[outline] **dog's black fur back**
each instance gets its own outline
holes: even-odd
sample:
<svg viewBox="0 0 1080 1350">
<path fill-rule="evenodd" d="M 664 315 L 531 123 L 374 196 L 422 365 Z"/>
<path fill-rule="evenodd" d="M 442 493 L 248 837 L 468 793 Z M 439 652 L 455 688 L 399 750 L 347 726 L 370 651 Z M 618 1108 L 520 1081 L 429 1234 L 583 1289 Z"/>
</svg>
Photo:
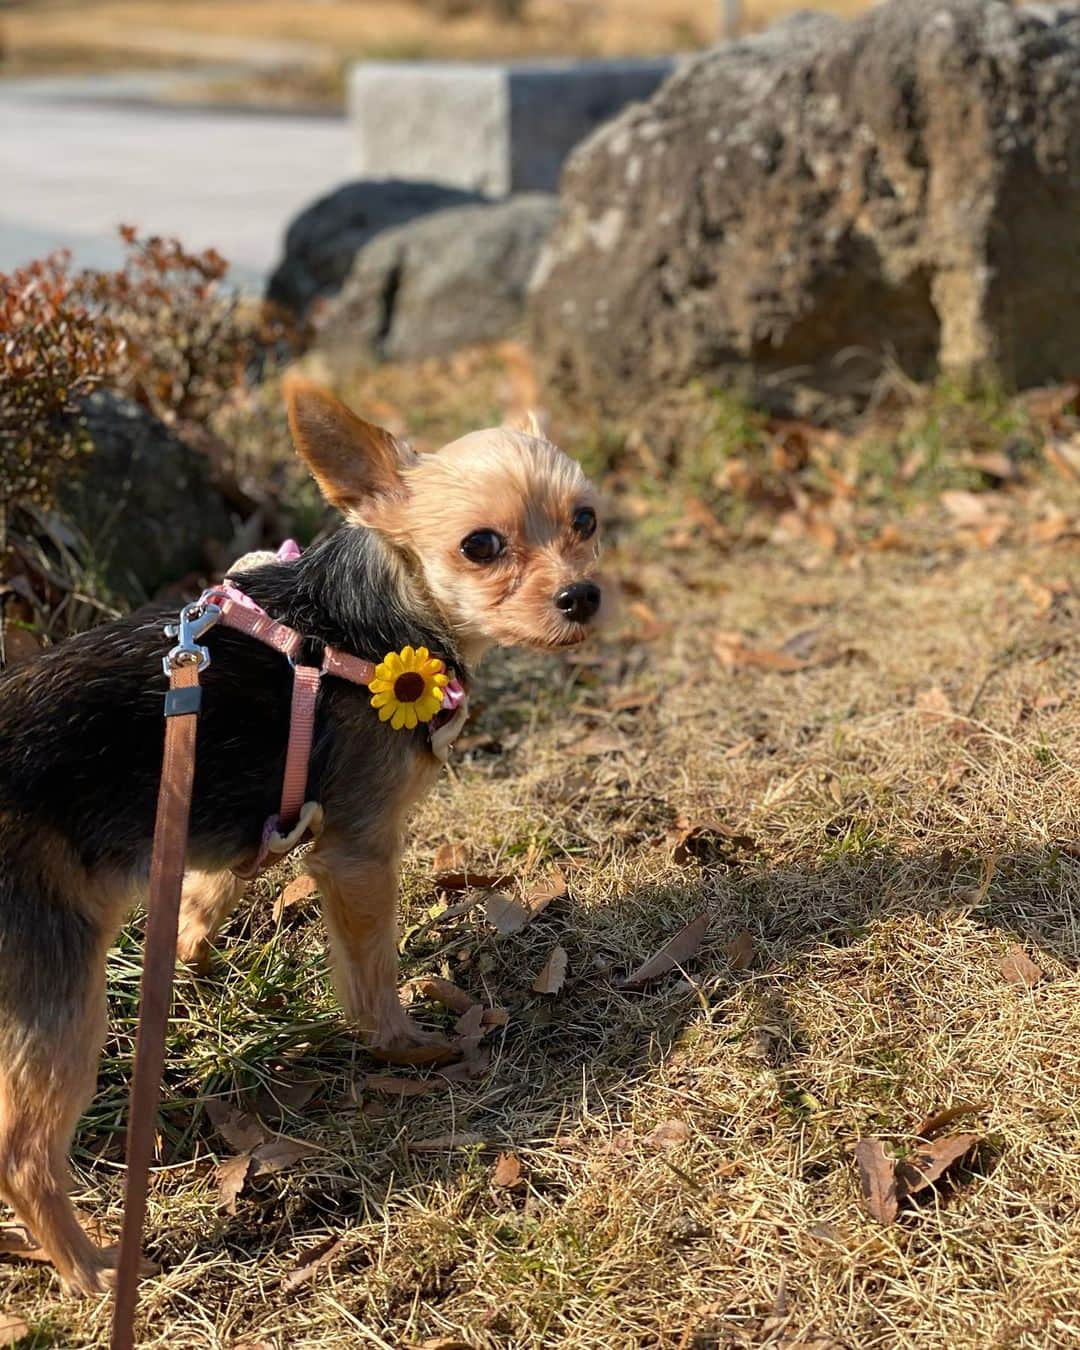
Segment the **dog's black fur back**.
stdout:
<svg viewBox="0 0 1080 1350">
<path fill-rule="evenodd" d="M 176 612 L 154 609 L 62 642 L 30 664 L 0 677 L 0 808 L 44 821 L 68 842 L 85 868 L 106 864 L 127 870 L 148 863 L 164 737 L 162 656 L 170 645 L 162 630 Z M 228 866 L 257 845 L 265 819 L 277 809 L 289 730 L 292 672 L 286 659 L 260 642 L 222 626 L 205 634 L 212 662 L 204 674 L 191 831 L 191 856 L 199 865 Z M 383 542 L 362 527 L 346 526 L 294 562 L 268 564 L 241 575 L 241 587 L 274 618 L 318 641 L 375 661 L 407 644 L 424 645 L 464 674 L 450 636 L 401 585 Z M 381 771 L 393 771 L 392 739 L 408 734 L 421 741 L 427 729 L 393 733 L 367 706 L 367 689 L 327 676 L 320 698 L 307 795 L 315 799 L 333 756 L 332 724 L 349 715 L 351 733 L 369 740 L 373 791 Z M 367 715 L 353 719 L 349 714 L 362 707 Z"/>
</svg>

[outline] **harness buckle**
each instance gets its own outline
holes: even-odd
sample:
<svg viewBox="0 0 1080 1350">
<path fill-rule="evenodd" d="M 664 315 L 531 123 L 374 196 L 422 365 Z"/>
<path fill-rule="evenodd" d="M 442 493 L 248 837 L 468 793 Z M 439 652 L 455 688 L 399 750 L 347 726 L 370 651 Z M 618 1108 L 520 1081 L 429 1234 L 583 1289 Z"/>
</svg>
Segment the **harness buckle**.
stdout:
<svg viewBox="0 0 1080 1350">
<path fill-rule="evenodd" d="M 178 639 L 177 643 L 162 660 L 163 670 L 167 677 L 179 666 L 195 664 L 200 672 L 210 664 L 210 654 L 208 648 L 199 644 L 198 639 L 217 622 L 221 614 L 221 606 L 200 600 L 181 609 L 176 623 L 165 625 L 164 632 L 167 637 Z"/>
</svg>

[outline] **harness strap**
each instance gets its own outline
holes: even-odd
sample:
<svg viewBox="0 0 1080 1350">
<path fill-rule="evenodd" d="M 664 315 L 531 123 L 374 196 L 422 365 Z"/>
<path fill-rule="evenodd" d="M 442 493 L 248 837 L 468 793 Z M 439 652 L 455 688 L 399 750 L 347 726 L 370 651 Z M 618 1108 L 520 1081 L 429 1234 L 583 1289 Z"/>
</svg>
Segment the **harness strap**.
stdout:
<svg viewBox="0 0 1080 1350">
<path fill-rule="evenodd" d="M 335 648 L 327 646 L 324 650 L 322 665 L 322 673 L 332 675 L 357 684 L 368 685 L 375 675 L 375 664 L 367 660 L 359 658 Z"/>
<path fill-rule="evenodd" d="M 316 803 L 306 801 L 306 790 L 320 680 L 326 674 L 366 687 L 375 676 L 375 663 L 322 643 L 321 666 L 299 664 L 309 640 L 299 632 L 275 620 L 237 586 L 228 580 L 205 591 L 197 605 L 215 607 L 216 622 L 252 637 L 287 657 L 294 668 L 289 731 L 279 810 L 265 821 L 260 842 L 252 861 L 232 870 L 245 881 L 259 875 L 270 864 L 298 845 L 307 833 L 317 833 L 321 815 Z M 442 762 L 465 720 L 465 692 L 456 679 L 445 688 L 445 707 L 456 712 L 450 723 L 430 734 L 431 752 Z M 302 819 L 308 822 L 307 829 L 297 829 Z"/>
<path fill-rule="evenodd" d="M 279 817 L 279 827 L 287 828 L 295 822 L 306 799 L 306 791 L 321 673 L 319 669 L 307 666 L 295 666 L 294 671 L 290 718 L 290 730 L 283 781 Z"/>
<path fill-rule="evenodd" d="M 221 614 L 218 622 L 244 633 L 273 648 L 291 660 L 295 659 L 304 642 L 303 636 L 298 632 L 274 620 L 245 595 L 232 586 L 225 586 L 208 593 L 202 598 L 220 606 Z"/>
<path fill-rule="evenodd" d="M 375 664 L 325 644 L 320 666 L 301 665 L 298 659 L 307 642 L 301 633 L 271 618 L 259 605 L 236 586 L 227 581 L 203 593 L 199 603 L 216 605 L 220 612 L 216 622 L 250 636 L 285 656 L 294 667 L 288 743 L 278 812 L 265 822 L 259 847 L 251 862 L 233 870 L 238 877 L 250 880 L 281 856 L 283 839 L 291 838 L 304 813 L 314 829 L 314 804 L 305 800 L 319 689 L 322 676 L 328 674 L 365 687 L 374 678 Z"/>
<path fill-rule="evenodd" d="M 165 700 L 165 743 L 149 878 L 148 911 L 133 1078 L 128 1115 L 127 1156 L 123 1226 L 116 1273 L 111 1350 L 131 1350 L 140 1261 L 140 1250 L 164 1060 L 166 1030 L 171 1000 L 177 944 L 177 934 L 195 764 L 197 722 L 201 695 L 198 661 L 170 666 L 170 688 Z"/>
</svg>

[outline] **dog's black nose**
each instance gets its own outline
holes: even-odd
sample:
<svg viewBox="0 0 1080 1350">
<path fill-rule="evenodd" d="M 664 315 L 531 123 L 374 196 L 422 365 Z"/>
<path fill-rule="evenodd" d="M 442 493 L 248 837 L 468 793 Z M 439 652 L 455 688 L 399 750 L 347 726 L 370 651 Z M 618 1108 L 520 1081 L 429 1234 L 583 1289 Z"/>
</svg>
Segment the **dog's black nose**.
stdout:
<svg viewBox="0 0 1080 1350">
<path fill-rule="evenodd" d="M 595 615 L 601 604 L 601 592 L 599 587 L 591 581 L 573 582 L 555 594 L 554 601 L 556 608 L 572 622 L 584 623 Z"/>
</svg>

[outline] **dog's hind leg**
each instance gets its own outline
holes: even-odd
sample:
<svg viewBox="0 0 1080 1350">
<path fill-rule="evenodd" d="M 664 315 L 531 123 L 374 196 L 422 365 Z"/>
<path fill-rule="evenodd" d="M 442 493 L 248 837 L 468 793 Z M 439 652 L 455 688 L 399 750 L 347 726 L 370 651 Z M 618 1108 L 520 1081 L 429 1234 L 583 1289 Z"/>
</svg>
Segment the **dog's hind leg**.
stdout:
<svg viewBox="0 0 1080 1350">
<path fill-rule="evenodd" d="M 66 1285 L 89 1293 L 101 1289 L 110 1258 L 96 1247 L 81 1228 L 69 1197 L 68 1152 L 78 1119 L 93 1095 L 98 1058 L 105 1031 L 105 953 L 123 902 L 80 906 L 53 897 L 48 884 L 15 889 L 10 877 L 0 879 L 0 1194 L 46 1252 Z"/>
<path fill-rule="evenodd" d="M 230 872 L 210 872 L 189 870 L 185 876 L 180 913 L 177 951 L 181 960 L 201 970 L 208 966 L 212 943 L 219 929 L 235 908 L 244 892 L 245 882 Z"/>
</svg>

